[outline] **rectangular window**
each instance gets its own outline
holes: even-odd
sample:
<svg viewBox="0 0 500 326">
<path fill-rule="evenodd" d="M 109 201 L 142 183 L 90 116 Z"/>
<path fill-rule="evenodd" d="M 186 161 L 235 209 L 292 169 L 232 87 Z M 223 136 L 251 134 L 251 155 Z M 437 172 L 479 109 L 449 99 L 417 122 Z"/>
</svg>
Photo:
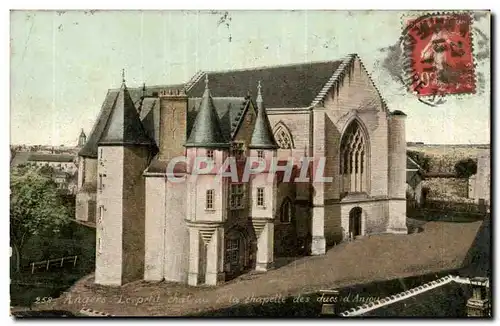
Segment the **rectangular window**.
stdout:
<svg viewBox="0 0 500 326">
<path fill-rule="evenodd" d="M 258 158 L 264 158 L 264 151 L 262 150 L 258 150 L 257 153 Z"/>
<path fill-rule="evenodd" d="M 264 194 L 264 188 L 257 188 L 257 206 L 263 207 L 265 205 Z"/>
<path fill-rule="evenodd" d="M 100 254 L 102 253 L 102 243 L 101 238 L 102 237 L 98 236 L 97 241 L 97 253 Z"/>
<path fill-rule="evenodd" d="M 214 207 L 214 190 L 212 189 L 206 191 L 206 209 L 213 209 Z"/>
<path fill-rule="evenodd" d="M 99 174 L 98 187 L 98 188 L 101 192 L 103 188 L 103 175 L 101 174 Z"/>
<path fill-rule="evenodd" d="M 102 167 L 104 165 L 103 150 L 104 149 L 100 148 L 99 157 L 99 163 Z"/>
<path fill-rule="evenodd" d="M 207 150 L 207 158 L 213 160 L 214 158 L 214 151 L 212 150 Z"/>
<path fill-rule="evenodd" d="M 104 188 L 104 185 L 103 180 L 106 176 L 106 174 L 104 174 L 100 173 L 99 175 L 98 184 L 98 188 L 101 193 Z"/>
<path fill-rule="evenodd" d="M 102 222 L 104 215 L 104 207 L 105 206 L 101 205 L 99 207 L 99 223 L 103 223 Z"/>
<path fill-rule="evenodd" d="M 244 184 L 231 184 L 230 197 L 230 208 L 233 209 L 240 209 L 244 208 Z"/>
</svg>

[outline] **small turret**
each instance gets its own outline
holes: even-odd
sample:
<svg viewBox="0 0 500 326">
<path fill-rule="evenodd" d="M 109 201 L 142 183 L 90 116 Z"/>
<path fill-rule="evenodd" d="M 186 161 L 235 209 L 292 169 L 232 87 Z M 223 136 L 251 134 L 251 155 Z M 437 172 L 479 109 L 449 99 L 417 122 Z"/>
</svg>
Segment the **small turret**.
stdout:
<svg viewBox="0 0 500 326">
<path fill-rule="evenodd" d="M 206 75 L 205 82 L 206 85 L 198 113 L 190 134 L 184 147 L 224 148 L 229 147 L 228 141 L 223 135 L 218 115 L 213 102 L 208 85 L 208 75 Z"/>
<path fill-rule="evenodd" d="M 271 126 L 269 121 L 267 115 L 263 102 L 261 91 L 261 84 L 259 80 L 258 85 L 258 92 L 256 102 L 258 111 L 256 120 L 249 148 L 260 149 L 277 149 L 278 147 L 274 138 Z"/>
</svg>

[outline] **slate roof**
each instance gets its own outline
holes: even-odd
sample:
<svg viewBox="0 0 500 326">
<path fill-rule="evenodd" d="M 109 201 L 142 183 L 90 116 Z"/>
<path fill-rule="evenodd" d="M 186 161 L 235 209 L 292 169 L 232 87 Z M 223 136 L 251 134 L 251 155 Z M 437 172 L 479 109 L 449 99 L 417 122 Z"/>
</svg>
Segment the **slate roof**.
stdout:
<svg viewBox="0 0 500 326">
<path fill-rule="evenodd" d="M 234 97 L 220 98 L 212 97 L 213 102 L 216 109 L 219 120 L 221 131 L 226 139 L 230 139 L 236 130 L 236 129 L 245 109 L 249 104 L 249 100 L 242 98 L 232 98 Z M 201 102 L 201 98 L 189 98 L 188 101 L 187 128 L 187 133 L 189 134 L 192 128 L 198 112 Z"/>
<path fill-rule="evenodd" d="M 149 138 L 154 140 L 156 144 L 159 144 L 159 139 L 160 117 L 159 102 L 159 98 L 147 97 L 142 101 L 142 105 L 140 109 L 140 119 L 144 127 Z"/>
<path fill-rule="evenodd" d="M 120 89 L 109 89 L 104 100 L 97 118 L 85 144 L 79 152 L 78 155 L 91 158 L 97 158 L 97 144 L 103 132 L 110 115 L 114 102 L 118 95 Z M 147 97 L 157 96 L 161 90 L 172 89 L 176 89 L 179 85 L 159 85 L 155 86 L 146 87 L 146 91 L 144 93 Z M 137 108 L 141 103 L 141 97 L 143 92 L 142 88 L 127 88 L 130 96 L 136 107 Z M 147 131 L 148 135 L 151 131 Z M 181 88 L 184 85 L 180 85 Z"/>
<path fill-rule="evenodd" d="M 188 138 L 185 144 L 186 147 L 209 147 L 213 148 L 224 147 L 228 147 L 230 138 L 225 137 L 222 131 L 218 115 L 208 85 L 208 77 L 205 80 L 205 88 L 199 110 Z"/>
<path fill-rule="evenodd" d="M 262 95 L 266 100 L 266 104 L 267 108 L 298 108 L 309 107 L 315 98 L 332 76 L 343 60 L 332 61 L 309 63 L 246 69 L 244 70 L 234 70 L 222 72 L 208 72 L 210 79 L 210 88 L 212 96 L 217 97 L 243 97 L 247 96 L 249 90 L 254 89 L 256 84 L 260 81 L 267 86 L 263 91 Z M 187 91 L 188 96 L 193 97 L 201 97 L 204 91 L 204 83 L 202 77 Z"/>
<path fill-rule="evenodd" d="M 266 100 L 266 108 L 300 108 L 309 107 L 321 100 L 330 88 L 335 86 L 357 56 L 353 54 L 341 60 L 284 65 L 217 72 L 208 72 L 210 76 L 210 90 L 220 124 L 221 133 L 227 140 L 231 137 L 238 126 L 239 120 L 238 113 L 240 117 L 249 101 L 242 100 L 248 97 L 249 92 L 260 79 L 266 86 L 262 94 Z M 204 92 L 203 78 L 207 72 L 198 72 L 190 81 L 184 84 L 170 85 L 160 85 L 127 89 L 136 109 L 140 112 L 140 116 L 148 137 L 158 143 L 159 115 L 157 99 L 148 100 L 147 97 L 157 97 L 160 92 L 164 90 L 184 88 L 188 97 L 189 109 L 187 120 L 187 139 L 197 115 L 197 109 L 193 110 L 192 103 L 200 100 Z M 111 109 L 120 89 L 109 89 L 98 117 L 85 145 L 79 152 L 80 156 L 97 158 L 97 142 L 101 137 L 107 121 L 110 115 Z M 229 104 L 218 105 L 217 100 Z"/>
<path fill-rule="evenodd" d="M 251 148 L 266 149 L 274 149 L 278 148 L 272 130 L 266 111 L 264 104 L 263 98 L 261 92 L 261 85 L 259 81 L 258 88 L 258 92 L 256 101 L 257 103 L 257 116 L 249 147 Z"/>
<path fill-rule="evenodd" d="M 155 145 L 152 139 L 149 138 L 145 129 L 140 120 L 140 118 L 136 108 L 124 82 L 116 97 L 109 114 L 109 118 L 98 141 L 98 144 L 113 145 L 137 145 L 154 147 Z"/>
</svg>

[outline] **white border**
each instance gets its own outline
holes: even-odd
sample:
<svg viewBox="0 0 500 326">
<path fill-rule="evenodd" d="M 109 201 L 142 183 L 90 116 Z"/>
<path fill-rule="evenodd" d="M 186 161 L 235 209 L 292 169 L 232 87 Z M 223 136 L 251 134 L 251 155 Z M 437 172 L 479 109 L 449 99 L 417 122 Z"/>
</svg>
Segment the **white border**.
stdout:
<svg viewBox="0 0 500 326">
<path fill-rule="evenodd" d="M 344 9 L 358 10 L 362 9 L 393 10 L 397 9 L 402 10 L 416 9 L 420 10 L 441 9 L 492 9 L 495 14 L 499 12 L 500 2 L 496 1 L 477 0 L 473 1 L 456 0 L 440 1 L 439 3 L 434 0 L 422 0 L 405 3 L 406 7 L 402 7 L 402 2 L 394 2 L 389 0 L 369 1 L 320 1 L 316 0 L 302 1 L 283 1 L 272 3 L 268 1 L 254 1 L 245 3 L 236 1 L 209 1 L 204 0 L 171 2 L 162 1 L 116 2 L 97 0 L 77 1 L 49 0 L 42 3 L 34 0 L 8 0 L 2 2 L 2 25 L 1 33 L 3 49 L 0 54 L 3 63 L 0 68 L 4 77 L 1 89 L 3 102 L 3 109 L 7 116 L 0 120 L 4 126 L 0 130 L 2 134 L 0 140 L 6 143 L 4 148 L 6 153 L 10 138 L 9 91 L 9 40 L 10 18 L 9 9 L 87 9 L 91 8 L 98 9 L 229 9 L 333 9 L 339 10 Z M 0 161 L 6 165 L 2 167 L 1 179 L 3 187 L 1 199 L 1 206 L 4 212 L 2 221 L 7 225 L 2 228 L 4 243 L 0 248 L 2 252 L 2 261 L 6 263 L 9 256 L 8 214 L 9 206 L 8 196 L 9 192 L 9 164 L 7 159 Z M 13 320 L 9 315 L 9 272 L 8 268 L 3 268 L 3 286 L 0 306 L 7 312 L 2 315 L 2 324 L 12 324 Z M 497 33 L 493 33 L 491 42 L 497 42 L 499 37 Z M 495 129 L 492 135 L 494 139 L 500 139 Z M 499 149 L 498 141 L 492 150 L 498 153 Z M 498 74 L 493 74 L 497 88 L 498 86 Z M 498 128 L 498 114 L 495 114 L 495 123 Z M 495 203 L 498 199 L 499 193 L 495 192 Z M 433 323 L 425 320 L 426 324 Z M 270 321 L 267 323 L 274 323 L 277 321 Z M 128 322 L 137 323 L 132 320 Z M 259 320 L 260 325 L 263 320 Z M 398 7 L 394 7 L 395 3 Z"/>
</svg>

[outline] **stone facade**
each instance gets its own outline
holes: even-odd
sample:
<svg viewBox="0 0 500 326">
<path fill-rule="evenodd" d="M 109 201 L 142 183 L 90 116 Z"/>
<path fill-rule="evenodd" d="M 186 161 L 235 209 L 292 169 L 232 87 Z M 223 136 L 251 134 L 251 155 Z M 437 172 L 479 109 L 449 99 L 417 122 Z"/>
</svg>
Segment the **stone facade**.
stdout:
<svg viewBox="0 0 500 326">
<path fill-rule="evenodd" d="M 81 154 L 77 218 L 84 220 L 97 216 L 97 235 L 96 284 L 119 285 L 138 278 L 153 281 L 167 280 L 195 285 L 215 285 L 250 270 L 265 272 L 273 267 L 275 257 L 305 254 L 322 255 L 331 245 L 361 236 L 378 233 L 406 233 L 406 161 L 405 116 L 401 111 L 390 112 L 357 55 L 351 55 L 342 60 L 301 66 L 263 68 L 259 70 L 214 73 L 213 90 L 207 78 L 204 91 L 200 73 L 183 87 L 154 88 L 151 94 L 144 88 L 139 96 L 135 90 L 109 92 L 95 126 Z M 132 96 L 128 103 L 141 103 L 137 108 L 146 132 L 156 143 L 157 153 L 142 147 L 130 149 L 125 141 L 119 146 L 98 145 L 108 119 L 112 119 L 116 96 Z M 245 181 L 243 167 L 249 158 L 258 158 L 266 163 L 264 170 Z M 271 162 L 280 162 L 277 167 L 292 164 L 292 182 L 287 182 L 283 171 L 274 174 Z M 259 82 L 257 100 L 252 99 L 244 85 L 261 80 L 265 82 L 262 94 Z M 211 158 L 213 168 L 196 169 L 198 157 Z M 217 172 L 233 170 L 231 166 L 224 166 L 232 158 L 237 171 L 235 180 L 230 173 L 222 176 Z M 192 99 L 199 103 L 197 111 L 189 112 L 186 103 Z M 302 175 L 300 167 L 305 156 L 309 161 L 309 169 Z M 89 186 L 97 184 L 105 173 L 105 188 Z M 174 173 L 166 173 L 169 163 L 174 169 Z M 302 81 L 303 74 L 316 77 Z M 92 199 L 97 202 L 96 208 L 91 208 Z M 290 82 L 298 70 L 296 82 Z M 283 87 L 285 77 L 290 81 Z"/>
</svg>

